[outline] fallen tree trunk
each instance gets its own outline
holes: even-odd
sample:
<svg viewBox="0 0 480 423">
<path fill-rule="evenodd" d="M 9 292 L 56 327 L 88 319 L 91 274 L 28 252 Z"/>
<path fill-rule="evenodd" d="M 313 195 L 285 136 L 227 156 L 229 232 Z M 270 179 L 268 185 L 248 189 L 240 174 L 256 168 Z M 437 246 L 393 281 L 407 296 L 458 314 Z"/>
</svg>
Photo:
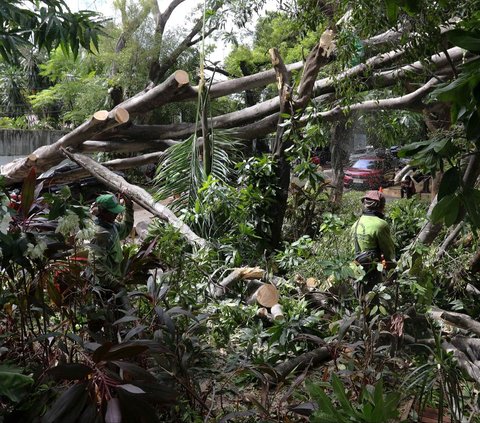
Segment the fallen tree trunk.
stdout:
<svg viewBox="0 0 480 423">
<path fill-rule="evenodd" d="M 28 174 L 31 168 L 35 166 L 38 173 L 42 172 L 59 163 L 63 157 L 61 152 L 62 148 L 78 147 L 85 141 L 92 139 L 98 134 L 114 127 L 128 122 L 130 116 L 148 111 L 167 103 L 189 85 L 189 75 L 184 71 L 179 70 L 174 73 L 161 84 L 150 90 L 146 90 L 134 97 L 122 103 L 111 111 L 99 111 L 89 120 L 71 132 L 65 135 L 56 142 L 48 146 L 44 146 L 34 151 L 28 158 L 15 161 L 6 165 L 1 168 L 1 174 L 5 179 L 7 185 L 22 181 Z"/>
<path fill-rule="evenodd" d="M 155 152 L 139 156 L 121 159 L 116 159 L 101 163 L 101 165 L 111 170 L 123 170 L 141 166 L 151 163 L 156 163 L 165 154 L 162 152 Z M 43 179 L 46 188 L 50 185 L 62 183 L 62 184 L 66 184 L 77 181 L 90 175 L 90 172 L 82 168 L 66 172 L 65 172 L 50 178 Z"/>
<path fill-rule="evenodd" d="M 428 82 L 413 92 L 399 97 L 376 100 L 369 100 L 354 104 L 348 107 L 336 107 L 329 111 L 316 113 L 316 116 L 327 120 L 331 120 L 341 114 L 345 114 L 346 112 L 351 113 L 358 111 L 365 112 L 372 111 L 376 111 L 381 109 L 386 110 L 402 109 L 403 110 L 412 107 L 416 104 L 431 91 L 438 82 L 437 78 L 431 78 Z"/>
<path fill-rule="evenodd" d="M 469 377 L 473 381 L 478 384 L 480 383 L 480 368 L 478 365 L 480 362 L 472 360 L 467 351 L 469 347 L 471 348 L 472 346 L 476 348 L 479 340 L 475 339 L 473 343 L 469 344 L 463 340 L 458 338 L 464 338 L 462 337 L 454 337 L 451 342 L 444 341 L 440 344 L 442 349 L 453 354 L 459 368 L 463 370 Z M 426 345 L 433 348 L 437 345 L 434 339 L 424 339 L 418 340 L 408 335 L 403 335 L 404 342 L 408 345 Z"/>
<path fill-rule="evenodd" d="M 179 143 L 179 141 L 167 139 L 158 140 L 154 139 L 153 140 L 131 141 L 105 141 L 89 140 L 84 142 L 79 146 L 77 151 L 83 153 L 106 152 L 110 152 L 118 154 L 129 153 L 136 153 L 140 152 L 144 153 L 153 152 L 162 152 L 171 146 Z"/>
<path fill-rule="evenodd" d="M 148 192 L 142 188 L 128 183 L 125 179 L 111 171 L 87 156 L 77 153 L 72 153 L 63 148 L 62 153 L 83 168 L 87 170 L 89 173 L 107 186 L 126 195 L 149 212 L 170 224 L 181 233 L 190 244 L 199 247 L 207 247 L 207 241 L 197 235 L 184 223 L 180 220 L 166 207 L 155 201 Z"/>
<path fill-rule="evenodd" d="M 278 119 L 279 99 L 277 97 L 244 109 L 209 119 L 209 127 L 216 129 L 238 128 L 234 132 L 239 138 L 250 139 L 265 135 L 274 131 L 276 126 L 271 123 Z M 195 123 L 179 123 L 167 125 L 135 125 L 126 129 L 120 128 L 100 135 L 95 139 L 110 139 L 116 137 L 130 139 L 162 139 L 171 138 L 178 139 L 187 137 L 195 131 Z M 315 97 L 314 102 L 322 104 L 332 98 L 336 85 L 336 81 L 359 75 L 372 67 L 384 64 L 399 56 L 398 50 L 378 55 L 340 74 L 335 78 L 324 78 L 315 82 L 313 90 Z M 407 75 L 418 74 L 424 70 L 424 63 L 419 61 L 402 67 L 393 71 L 375 73 L 369 77 L 369 85 L 374 78 L 375 84 L 385 87 L 395 84 L 399 78 Z M 444 52 L 430 56 L 429 61 L 439 69 L 443 67 L 449 62 Z M 456 62 L 461 60 L 465 51 L 457 47 L 447 51 Z M 242 85 L 243 77 L 236 80 L 238 84 L 237 92 L 250 87 L 249 85 Z M 254 121 L 259 130 L 254 129 L 250 130 L 249 124 Z M 303 98 L 303 92 L 299 91 L 299 98 Z M 372 104 L 374 111 L 379 109 Z M 210 90 L 214 90 L 216 85 L 214 84 Z M 285 69 L 290 70 L 288 64 Z M 270 82 L 274 82 L 274 76 Z M 263 118 L 263 122 L 257 120 Z"/>
<path fill-rule="evenodd" d="M 469 331 L 473 333 L 478 336 L 480 336 L 480 322 L 476 321 L 469 316 L 464 314 L 457 313 L 443 312 L 440 317 L 448 323 L 461 328 Z"/>
<path fill-rule="evenodd" d="M 447 323 L 463 329 L 468 330 L 477 335 L 480 336 L 480 322 L 476 321 L 466 314 L 454 312 L 449 312 L 438 308 L 434 308 L 427 314 L 437 321 L 444 321 Z"/>
<path fill-rule="evenodd" d="M 182 70 L 177 70 L 162 83 L 152 88 L 147 88 L 131 98 L 121 103 L 118 107 L 121 107 L 127 110 L 132 115 L 138 115 L 152 110 L 168 103 L 179 96 L 184 92 L 188 91 L 190 87 L 188 73 Z"/>
<path fill-rule="evenodd" d="M 465 353 L 460 350 L 450 343 L 443 341 L 442 344 L 442 348 L 446 351 L 452 353 L 457 362 L 459 368 L 461 368 L 477 385 L 480 384 L 480 368 L 470 360 Z"/>
<path fill-rule="evenodd" d="M 279 293 L 277 288 L 272 284 L 266 283 L 261 285 L 247 301 L 248 304 L 254 304 L 255 302 L 264 307 L 269 308 L 273 307 L 274 305 L 278 304 L 279 300 Z"/>
<path fill-rule="evenodd" d="M 71 132 L 63 136 L 56 142 L 50 145 L 40 147 L 27 157 L 23 159 L 16 160 L 1 167 L 0 173 L 5 179 L 7 185 L 17 182 L 21 182 L 28 174 L 33 166 L 40 172 L 46 170 L 52 166 L 58 164 L 63 158 L 59 148 L 64 147 L 71 147 L 80 145 L 83 141 L 87 140 L 96 134 L 110 128 L 126 123 L 129 119 L 129 115 L 128 111 L 122 108 L 117 108 L 109 112 L 105 111 L 99 111 L 94 114 L 92 118 Z"/>
</svg>

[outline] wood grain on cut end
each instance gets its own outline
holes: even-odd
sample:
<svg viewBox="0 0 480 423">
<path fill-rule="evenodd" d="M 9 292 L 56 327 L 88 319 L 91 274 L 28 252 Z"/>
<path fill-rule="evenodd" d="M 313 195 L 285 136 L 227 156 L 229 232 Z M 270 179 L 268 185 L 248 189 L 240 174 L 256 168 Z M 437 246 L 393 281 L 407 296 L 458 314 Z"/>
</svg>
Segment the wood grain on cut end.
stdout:
<svg viewBox="0 0 480 423">
<path fill-rule="evenodd" d="M 259 304 L 265 307 L 269 308 L 278 303 L 279 299 L 279 294 L 277 288 L 273 285 L 269 284 L 265 284 L 258 289 L 256 293 L 256 299 Z"/>
<path fill-rule="evenodd" d="M 100 110 L 96 112 L 95 112 L 93 116 L 94 119 L 98 121 L 103 121 L 107 120 L 109 113 L 107 110 Z"/>
<path fill-rule="evenodd" d="M 185 85 L 189 83 L 189 76 L 187 72 L 183 70 L 178 70 L 174 72 L 175 78 L 175 79 L 180 86 Z"/>
<path fill-rule="evenodd" d="M 129 113 L 126 109 L 119 107 L 115 109 L 115 120 L 120 123 L 125 123 L 129 121 Z"/>
</svg>

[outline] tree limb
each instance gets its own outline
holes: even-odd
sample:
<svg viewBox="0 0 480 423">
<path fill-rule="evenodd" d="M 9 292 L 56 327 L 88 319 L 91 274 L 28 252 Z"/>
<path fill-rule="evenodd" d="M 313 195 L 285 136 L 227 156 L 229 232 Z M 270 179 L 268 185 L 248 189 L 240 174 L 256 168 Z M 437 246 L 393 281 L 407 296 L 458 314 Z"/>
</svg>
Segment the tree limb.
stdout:
<svg viewBox="0 0 480 423">
<path fill-rule="evenodd" d="M 142 188 L 129 183 L 123 178 L 108 169 L 87 156 L 77 153 L 73 153 L 62 148 L 63 154 L 85 169 L 96 178 L 109 187 L 126 195 L 146 210 L 170 224 L 181 233 L 190 244 L 201 248 L 207 246 L 207 241 L 197 235 L 184 223 L 180 220 L 166 207 L 155 201 L 149 193 Z"/>
<path fill-rule="evenodd" d="M 118 107 L 109 112 L 105 111 L 100 111 L 95 113 L 92 118 L 88 120 L 71 132 L 65 135 L 53 144 L 41 147 L 36 150 L 26 158 L 16 160 L 1 167 L 1 173 L 4 177 L 7 185 L 13 183 L 22 181 L 28 174 L 34 165 L 38 171 L 46 170 L 52 166 L 57 164 L 62 160 L 62 156 L 59 150 L 62 147 L 76 147 L 96 134 L 119 125 L 123 124 L 129 120 L 129 114 L 127 110 L 123 108 Z"/>
<path fill-rule="evenodd" d="M 124 170 L 142 166 L 146 164 L 158 162 L 164 154 L 163 152 L 155 152 L 138 156 L 120 159 L 116 159 L 101 163 L 101 165 L 111 170 Z M 56 184 L 66 184 L 77 181 L 90 175 L 90 172 L 82 168 L 66 172 L 47 178 L 42 179 L 45 187 Z"/>
<path fill-rule="evenodd" d="M 461 231 L 465 223 L 461 222 L 454 228 L 454 229 L 450 231 L 448 235 L 443 242 L 439 248 L 435 258 L 439 259 L 444 255 L 452 242 L 457 238 Z"/>
</svg>

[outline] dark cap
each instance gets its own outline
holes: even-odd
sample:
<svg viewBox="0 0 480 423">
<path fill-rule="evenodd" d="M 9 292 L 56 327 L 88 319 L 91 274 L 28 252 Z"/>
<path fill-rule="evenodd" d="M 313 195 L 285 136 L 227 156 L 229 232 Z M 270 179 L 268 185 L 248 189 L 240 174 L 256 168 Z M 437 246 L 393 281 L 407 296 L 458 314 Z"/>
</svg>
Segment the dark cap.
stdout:
<svg viewBox="0 0 480 423">
<path fill-rule="evenodd" d="M 99 196 L 98 196 L 95 202 L 99 208 L 107 211 L 111 213 L 116 214 L 122 213 L 125 209 L 126 208 L 119 204 L 115 196 L 111 194 L 104 194 Z"/>
</svg>

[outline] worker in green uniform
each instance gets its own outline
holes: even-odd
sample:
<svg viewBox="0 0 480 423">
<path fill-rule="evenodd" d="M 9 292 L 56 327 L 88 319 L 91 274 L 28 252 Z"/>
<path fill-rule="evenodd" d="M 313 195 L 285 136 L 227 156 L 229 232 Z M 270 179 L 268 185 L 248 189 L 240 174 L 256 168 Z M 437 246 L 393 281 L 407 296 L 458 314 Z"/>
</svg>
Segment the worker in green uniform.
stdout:
<svg viewBox="0 0 480 423">
<path fill-rule="evenodd" d="M 358 264 L 362 265 L 366 273 L 362 281 L 357 284 L 356 291 L 358 297 L 362 298 L 364 294 L 372 290 L 377 284 L 382 282 L 382 272 L 379 268 L 379 263 L 386 270 L 396 267 L 395 256 L 395 248 L 390 229 L 388 223 L 384 220 L 385 196 L 380 191 L 369 191 L 362 197 L 363 209 L 362 216 L 356 221 L 352 227 L 352 235 L 354 240 L 355 252 L 355 259 Z"/>
<path fill-rule="evenodd" d="M 131 200 L 125 198 L 125 207 L 121 205 L 113 194 L 104 194 L 97 197 L 92 210 L 96 217 L 96 232 L 94 238 L 90 243 L 92 255 L 90 260 L 94 268 L 94 274 L 100 286 L 105 289 L 110 290 L 116 293 L 122 288 L 121 279 L 122 274 L 121 265 L 123 259 L 123 255 L 120 241 L 126 238 L 132 230 L 134 221 L 133 204 Z M 117 222 L 116 219 L 119 214 L 125 212 L 124 218 L 122 222 Z"/>
</svg>

